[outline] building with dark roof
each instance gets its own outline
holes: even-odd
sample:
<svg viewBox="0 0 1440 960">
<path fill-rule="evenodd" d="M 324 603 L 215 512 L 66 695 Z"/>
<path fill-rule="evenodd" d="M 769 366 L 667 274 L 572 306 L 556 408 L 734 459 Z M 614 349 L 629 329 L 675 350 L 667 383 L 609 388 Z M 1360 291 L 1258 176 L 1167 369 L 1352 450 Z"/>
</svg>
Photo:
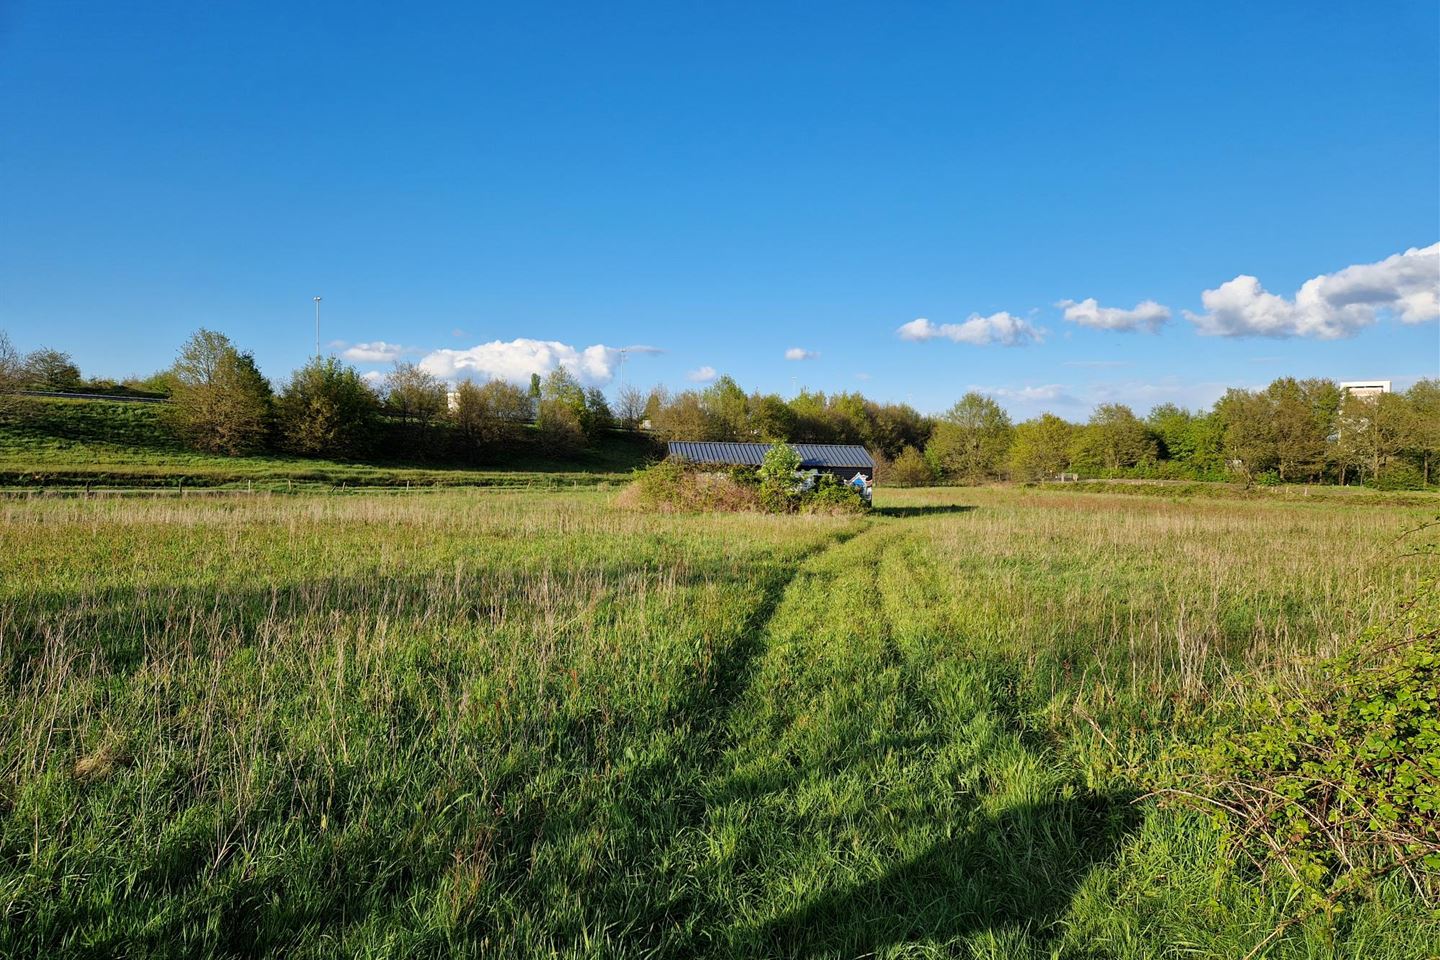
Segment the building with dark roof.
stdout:
<svg viewBox="0 0 1440 960">
<path fill-rule="evenodd" d="M 801 458 L 801 471 L 813 470 L 834 475 L 842 481 L 849 482 L 858 474 L 873 482 L 875 466 L 873 458 L 863 446 L 855 445 L 792 443 Z M 702 464 L 759 466 L 773 444 L 760 443 L 686 441 L 669 441 L 668 456 Z"/>
</svg>

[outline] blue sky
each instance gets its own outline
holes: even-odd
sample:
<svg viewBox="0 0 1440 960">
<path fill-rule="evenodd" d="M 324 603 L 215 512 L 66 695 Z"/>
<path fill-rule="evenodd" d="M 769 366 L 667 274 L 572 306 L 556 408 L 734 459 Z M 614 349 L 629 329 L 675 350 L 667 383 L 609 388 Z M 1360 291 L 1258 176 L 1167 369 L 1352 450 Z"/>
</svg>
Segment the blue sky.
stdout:
<svg viewBox="0 0 1440 960">
<path fill-rule="evenodd" d="M 197 325 L 223 329 L 279 380 L 312 352 L 312 295 L 323 295 L 324 341 L 382 371 L 396 349 L 445 373 L 504 374 L 563 361 L 611 390 L 622 381 L 680 387 L 714 369 L 762 390 L 853 389 L 938 412 L 971 386 L 990 390 L 1021 417 L 1045 408 L 1080 417 L 1097 401 L 1208 403 L 1225 384 L 1256 385 L 1280 375 L 1411 379 L 1440 374 L 1440 325 L 1433 319 L 1440 235 L 1440 10 L 1431 0 L 1382 4 L 816 4 L 471 4 L 89 3 L 10 0 L 0 12 L 0 325 L 22 350 L 43 344 L 70 351 L 88 374 L 119 376 L 162 368 Z"/>
</svg>

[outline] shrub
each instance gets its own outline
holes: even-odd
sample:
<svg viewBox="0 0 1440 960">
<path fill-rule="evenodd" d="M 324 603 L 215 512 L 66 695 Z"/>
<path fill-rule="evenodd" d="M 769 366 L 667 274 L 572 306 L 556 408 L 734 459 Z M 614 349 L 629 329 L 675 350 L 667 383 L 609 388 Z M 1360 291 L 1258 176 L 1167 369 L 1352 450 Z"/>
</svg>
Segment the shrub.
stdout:
<svg viewBox="0 0 1440 960">
<path fill-rule="evenodd" d="M 890 466 L 888 476 L 890 482 L 897 486 L 904 487 L 926 486 L 934 482 L 935 476 L 930 464 L 914 446 L 906 446 Z"/>
<path fill-rule="evenodd" d="M 623 505 L 678 511 L 758 511 L 772 513 L 860 513 L 868 506 L 857 490 L 830 474 L 821 474 L 812 488 L 801 491 L 793 470 L 787 475 L 775 472 L 763 476 L 764 465 L 759 470 L 741 466 L 718 468 L 695 464 L 679 458 L 671 458 L 636 471 L 634 480 L 620 498 Z M 781 459 L 778 455 L 771 465 L 777 469 Z"/>
<path fill-rule="evenodd" d="M 285 446 L 293 452 L 307 455 L 352 458 L 362 456 L 372 448 L 378 428 L 380 404 L 377 396 L 354 369 L 332 358 L 317 358 L 295 373 L 285 387 L 277 404 L 278 413 Z"/>
<path fill-rule="evenodd" d="M 747 471 L 750 478 L 737 477 L 735 470 L 721 472 L 711 471 L 678 458 L 671 458 L 635 472 L 635 480 L 620 497 L 622 505 L 639 506 L 666 511 L 720 511 L 735 512 L 759 510 L 761 506 L 759 486 L 754 480 L 754 471 Z"/>
<path fill-rule="evenodd" d="M 787 443 L 775 443 L 768 449 L 758 470 L 760 500 L 766 512 L 793 512 L 798 506 L 799 485 L 796 480 L 796 474 L 803 460 L 797 451 Z"/>
<path fill-rule="evenodd" d="M 201 328 L 184 345 L 173 368 L 174 390 L 168 414 L 175 429 L 190 445 L 202 450 L 234 456 L 258 451 L 267 444 L 271 427 L 272 409 L 272 390 L 249 354 L 240 353 L 223 334 Z"/>
<path fill-rule="evenodd" d="M 819 474 L 814 487 L 800 495 L 798 499 L 799 509 L 806 513 L 838 514 L 845 513 L 863 513 L 867 508 L 867 504 L 857 489 L 851 485 L 830 474 Z"/>
<path fill-rule="evenodd" d="M 1191 770 L 1182 790 L 1165 791 L 1217 816 L 1229 839 L 1258 862 L 1277 861 L 1309 898 L 1313 909 L 1329 907 L 1348 895 L 1361 892 L 1379 875 L 1402 870 L 1429 903 L 1440 903 L 1440 600 L 1434 585 L 1415 600 L 1396 624 L 1373 632 L 1354 650 L 1323 665 L 1317 680 L 1300 691 L 1278 691 L 1249 705 L 1217 731 L 1212 742 L 1184 757 Z"/>
</svg>

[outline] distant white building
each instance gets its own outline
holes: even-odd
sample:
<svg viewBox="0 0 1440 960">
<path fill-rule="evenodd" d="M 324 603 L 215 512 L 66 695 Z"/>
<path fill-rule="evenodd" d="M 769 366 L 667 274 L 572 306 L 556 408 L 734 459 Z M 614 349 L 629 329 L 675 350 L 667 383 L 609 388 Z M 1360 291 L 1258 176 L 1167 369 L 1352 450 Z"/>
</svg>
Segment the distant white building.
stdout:
<svg viewBox="0 0 1440 960">
<path fill-rule="evenodd" d="M 1352 394 L 1359 397 L 1369 397 L 1392 392 L 1392 380 L 1369 380 L 1367 381 L 1349 381 L 1341 382 L 1339 386 L 1342 392 Z"/>
</svg>

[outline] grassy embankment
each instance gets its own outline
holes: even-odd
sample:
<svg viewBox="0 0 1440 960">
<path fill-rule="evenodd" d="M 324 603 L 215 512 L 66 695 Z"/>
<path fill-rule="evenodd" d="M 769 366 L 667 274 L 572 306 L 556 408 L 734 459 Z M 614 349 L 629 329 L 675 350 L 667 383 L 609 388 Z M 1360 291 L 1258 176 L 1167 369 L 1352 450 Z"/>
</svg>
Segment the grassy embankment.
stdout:
<svg viewBox="0 0 1440 960">
<path fill-rule="evenodd" d="M 570 459 L 545 457 L 531 435 L 524 436 L 517 449 L 496 453 L 494 463 L 398 462 L 340 462 L 275 454 L 241 457 L 211 455 L 187 448 L 164 423 L 162 404 L 46 399 L 26 399 L 15 413 L 0 418 L 0 488 L 88 488 L 92 489 L 185 488 L 282 490 L 329 489 L 342 487 L 509 486 L 531 487 L 582 486 L 624 481 L 632 470 L 654 455 L 648 440 L 616 431 L 601 450 L 585 451 Z"/>
<path fill-rule="evenodd" d="M 1206 818 L 1134 798 L 1158 775 L 1165 746 L 1204 731 L 1218 707 L 1348 641 L 1418 586 L 1422 560 L 1400 557 L 1394 538 L 1435 513 L 1426 507 L 1148 498 L 1055 490 L 884 491 L 874 517 L 656 516 L 617 509 L 607 492 L 178 501 L 10 501 L 0 509 L 0 955 L 707 956 L 1243 957 L 1295 908 L 1284 879 L 1228 860 Z M 1313 916 L 1270 941 L 1264 957 L 1427 957 L 1440 928 L 1399 882 L 1338 917 Z"/>
</svg>

